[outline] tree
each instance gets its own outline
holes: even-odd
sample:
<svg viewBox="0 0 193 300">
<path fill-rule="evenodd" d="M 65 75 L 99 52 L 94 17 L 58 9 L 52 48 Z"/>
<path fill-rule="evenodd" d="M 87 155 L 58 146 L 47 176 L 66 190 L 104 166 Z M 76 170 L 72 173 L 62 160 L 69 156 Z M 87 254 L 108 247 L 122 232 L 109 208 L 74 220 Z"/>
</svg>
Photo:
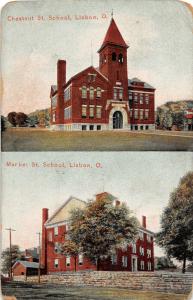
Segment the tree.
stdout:
<svg viewBox="0 0 193 300">
<path fill-rule="evenodd" d="M 27 124 L 27 120 L 28 116 L 24 113 L 22 112 L 20 112 L 16 114 L 16 123 L 19 127 L 24 126 L 28 125 Z"/>
<path fill-rule="evenodd" d="M 6 127 L 5 126 L 5 117 L 3 116 L 1 116 L 1 131 L 5 131 Z"/>
<path fill-rule="evenodd" d="M 77 257 L 80 252 L 80 250 L 77 244 L 76 245 L 73 241 L 69 240 L 66 240 L 61 246 L 61 253 L 67 256 L 72 256 L 74 259 L 74 269 L 76 273 L 77 260 Z"/>
<path fill-rule="evenodd" d="M 2 251 L 1 256 L 1 258 L 2 262 L 1 267 L 2 272 L 6 274 L 8 273 L 10 277 L 10 248 L 6 248 L 6 249 Z M 16 261 L 17 260 L 21 258 L 21 252 L 18 245 L 12 245 L 11 250 L 12 261 L 11 263 L 12 267 Z"/>
<path fill-rule="evenodd" d="M 10 112 L 7 116 L 8 121 L 15 127 L 16 127 L 17 123 L 16 116 L 17 118 L 17 113 L 15 112 Z"/>
<path fill-rule="evenodd" d="M 189 172 L 183 177 L 181 179 L 178 186 L 170 196 L 169 205 L 165 208 L 161 218 L 161 231 L 157 235 L 157 241 L 160 246 L 164 248 L 167 254 L 168 255 L 177 259 L 178 260 L 183 262 L 182 271 L 184 274 L 186 270 L 186 264 L 187 260 L 193 261 L 193 172 Z"/>
<path fill-rule="evenodd" d="M 83 252 L 89 259 L 97 265 L 97 271 L 100 267 L 100 261 L 110 256 L 113 250 L 125 242 L 129 243 L 135 239 L 137 232 L 138 222 L 136 218 L 132 216 L 130 210 L 123 204 L 116 206 L 113 205 L 113 200 L 111 194 L 103 193 L 101 197 L 94 201 L 89 201 L 85 208 L 81 210 L 79 209 L 73 210 L 71 214 L 71 223 L 69 233 L 70 238 Z"/>
</svg>

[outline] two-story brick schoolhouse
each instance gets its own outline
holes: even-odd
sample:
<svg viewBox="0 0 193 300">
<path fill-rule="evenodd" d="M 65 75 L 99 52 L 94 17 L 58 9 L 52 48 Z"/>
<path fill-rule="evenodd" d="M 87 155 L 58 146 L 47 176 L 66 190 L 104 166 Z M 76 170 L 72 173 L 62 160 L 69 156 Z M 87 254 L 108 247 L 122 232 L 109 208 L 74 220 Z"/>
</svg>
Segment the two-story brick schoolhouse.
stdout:
<svg viewBox="0 0 193 300">
<path fill-rule="evenodd" d="M 44 269 L 46 273 L 71 271 L 74 270 L 75 262 L 73 257 L 63 255 L 60 251 L 60 246 L 68 237 L 68 230 L 70 222 L 70 213 L 73 208 L 85 208 L 86 202 L 73 197 L 70 197 L 54 214 L 48 217 L 48 209 L 43 207 L 42 224 L 42 236 L 41 259 L 41 265 Z M 154 271 L 154 234 L 146 228 L 146 218 L 144 215 L 142 219 L 142 224 L 138 229 L 139 234 L 135 242 L 118 249 L 107 259 L 100 264 L 100 270 L 125 271 Z M 80 253 L 77 260 L 77 270 L 96 270 L 96 265 L 91 262 L 84 255 Z M 96 200 L 101 197 L 111 197 L 113 200 L 115 205 L 120 205 L 120 201 L 115 197 L 108 193 L 102 193 L 97 195 L 96 196 Z"/>
<path fill-rule="evenodd" d="M 138 130 L 146 130 L 155 128 L 154 115 L 154 100 L 155 88 L 148 84 L 136 78 L 128 79 L 127 62 L 127 52 L 128 46 L 124 40 L 113 18 L 112 19 L 104 40 L 99 50 L 99 67 L 96 68 L 91 66 L 75 75 L 66 82 L 66 60 L 58 60 L 57 67 L 57 85 L 52 85 L 50 94 L 51 102 L 51 128 L 58 130 L 110 130 L 115 129 Z"/>
</svg>

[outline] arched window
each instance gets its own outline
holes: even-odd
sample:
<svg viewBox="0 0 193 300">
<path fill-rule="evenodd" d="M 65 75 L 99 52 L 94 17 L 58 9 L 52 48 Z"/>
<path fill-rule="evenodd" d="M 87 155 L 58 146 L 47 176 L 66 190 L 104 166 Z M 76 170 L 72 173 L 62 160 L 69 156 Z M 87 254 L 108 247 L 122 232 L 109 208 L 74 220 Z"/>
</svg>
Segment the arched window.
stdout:
<svg viewBox="0 0 193 300">
<path fill-rule="evenodd" d="M 94 88 L 92 87 L 90 87 L 90 99 L 94 99 Z"/>
<path fill-rule="evenodd" d="M 96 92 L 96 97 L 99 98 L 101 97 L 101 88 L 99 87 L 97 87 Z"/>
<path fill-rule="evenodd" d="M 118 59 L 119 63 L 123 63 L 123 55 L 121 54 L 119 54 Z"/>
<path fill-rule="evenodd" d="M 82 98 L 85 99 L 87 98 L 87 90 L 86 86 L 83 86 L 81 90 L 82 90 Z"/>
<path fill-rule="evenodd" d="M 114 51 L 112 54 L 112 61 L 116 61 L 116 53 Z"/>
</svg>

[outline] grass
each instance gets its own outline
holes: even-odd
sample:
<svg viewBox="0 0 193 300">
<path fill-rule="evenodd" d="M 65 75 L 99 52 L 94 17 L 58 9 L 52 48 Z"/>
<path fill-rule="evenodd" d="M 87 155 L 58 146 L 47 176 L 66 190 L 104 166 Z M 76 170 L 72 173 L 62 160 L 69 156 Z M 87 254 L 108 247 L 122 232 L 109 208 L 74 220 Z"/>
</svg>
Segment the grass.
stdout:
<svg viewBox="0 0 193 300">
<path fill-rule="evenodd" d="M 193 151 L 193 133 L 185 132 L 142 132 L 114 131 L 89 132 L 51 131 L 47 129 L 11 128 L 2 133 L 2 151 Z"/>
</svg>

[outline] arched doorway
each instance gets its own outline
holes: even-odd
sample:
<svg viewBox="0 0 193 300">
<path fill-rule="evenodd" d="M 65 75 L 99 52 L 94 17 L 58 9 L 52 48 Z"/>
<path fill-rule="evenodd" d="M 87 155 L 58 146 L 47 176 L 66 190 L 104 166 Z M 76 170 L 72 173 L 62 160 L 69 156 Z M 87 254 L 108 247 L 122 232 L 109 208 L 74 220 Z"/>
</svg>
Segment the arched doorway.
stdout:
<svg viewBox="0 0 193 300">
<path fill-rule="evenodd" d="M 123 128 L 123 116 L 121 112 L 119 111 L 115 111 L 113 115 L 113 129 L 119 129 Z"/>
</svg>

